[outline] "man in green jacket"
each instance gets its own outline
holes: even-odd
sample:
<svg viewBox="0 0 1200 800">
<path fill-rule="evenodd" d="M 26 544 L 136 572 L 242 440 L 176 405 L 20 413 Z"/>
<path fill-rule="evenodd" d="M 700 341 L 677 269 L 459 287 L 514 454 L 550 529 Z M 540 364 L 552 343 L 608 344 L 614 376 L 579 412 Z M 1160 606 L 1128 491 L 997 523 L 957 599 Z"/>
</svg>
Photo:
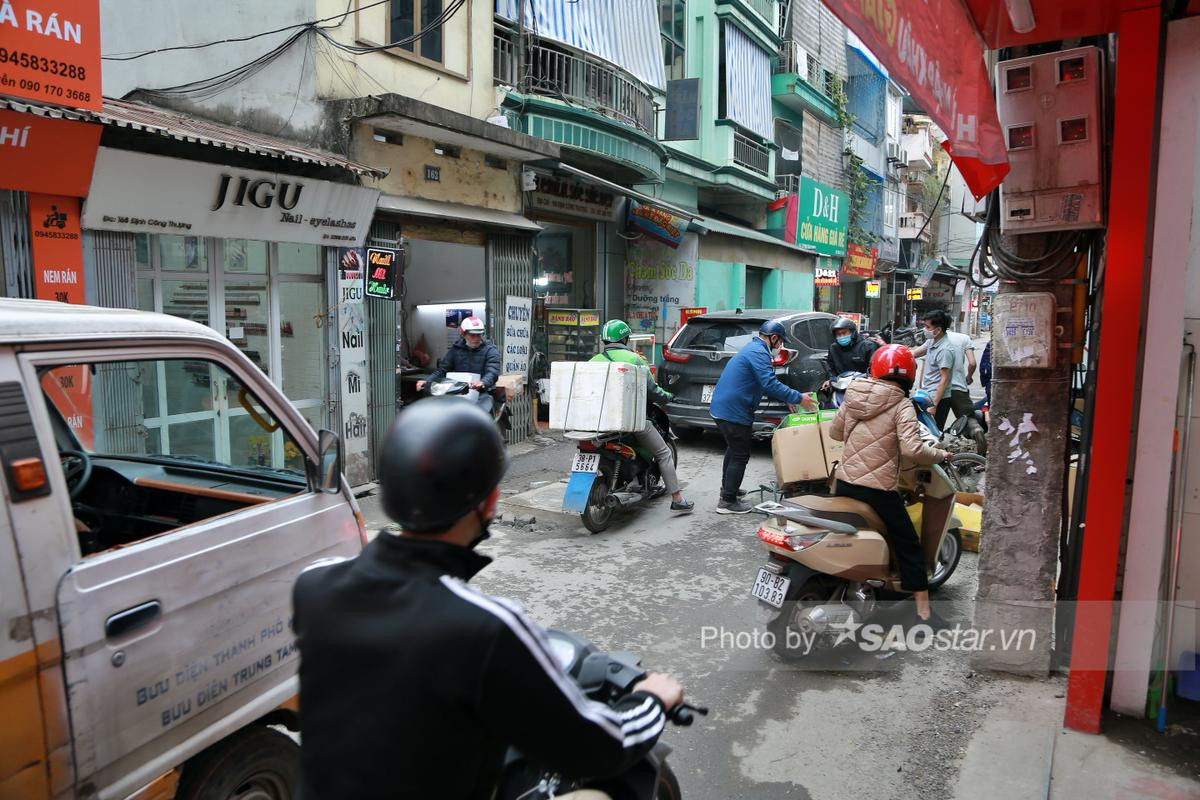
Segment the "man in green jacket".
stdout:
<svg viewBox="0 0 1200 800">
<path fill-rule="evenodd" d="M 694 508 L 694 503 L 684 499 L 681 491 L 670 448 L 653 424 L 647 419 L 645 428 L 634 435 L 641 446 L 653 452 L 667 490 L 672 496 L 671 511 L 683 514 L 690 513 Z M 590 362 L 619 362 L 632 364 L 649 369 L 649 364 L 641 355 L 627 346 L 632 331 L 624 321 L 615 318 L 605 323 L 601 335 L 605 344 L 602 352 L 592 358 Z M 648 375 L 648 401 L 661 406 L 673 399 L 673 395 L 659 387 L 652 377 Z"/>
</svg>

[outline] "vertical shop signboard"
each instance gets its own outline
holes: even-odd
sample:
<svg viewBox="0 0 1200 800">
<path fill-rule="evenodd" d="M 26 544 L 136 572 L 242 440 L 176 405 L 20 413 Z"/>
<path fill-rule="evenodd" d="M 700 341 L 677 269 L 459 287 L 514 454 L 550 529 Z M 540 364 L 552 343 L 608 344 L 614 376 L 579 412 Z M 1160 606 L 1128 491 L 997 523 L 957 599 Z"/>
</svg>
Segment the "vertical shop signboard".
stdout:
<svg viewBox="0 0 1200 800">
<path fill-rule="evenodd" d="M 634 333 L 656 334 L 659 341 L 668 342 L 681 325 L 681 310 L 695 301 L 695 280 L 699 238 L 694 234 L 686 234 L 678 248 L 673 248 L 654 240 L 644 238 L 630 243 L 627 252 L 626 319 Z"/>
<path fill-rule="evenodd" d="M 80 199 L 75 197 L 29 193 L 28 197 L 35 298 L 77 304 L 86 304 L 80 219 Z M 43 377 L 43 389 L 64 417 L 81 444 L 90 449 L 93 445 L 93 418 L 91 396 L 90 371 L 87 366 L 58 367 Z"/>
<path fill-rule="evenodd" d="M 344 248 L 339 251 L 338 284 L 338 331 L 340 374 L 340 400 L 343 428 L 344 472 L 351 486 L 366 484 L 370 479 L 367 369 L 366 326 L 364 302 L 364 280 L 365 256 L 361 248 Z"/>
<path fill-rule="evenodd" d="M 0 0 L 0 93 L 70 107 L 100 111 L 102 106 L 101 76 L 100 13 L 99 0 Z"/>
<path fill-rule="evenodd" d="M 505 322 L 502 359 L 503 373 L 514 373 L 525 374 L 528 370 L 529 355 L 531 347 L 532 315 L 532 297 L 505 296 Z"/>
</svg>

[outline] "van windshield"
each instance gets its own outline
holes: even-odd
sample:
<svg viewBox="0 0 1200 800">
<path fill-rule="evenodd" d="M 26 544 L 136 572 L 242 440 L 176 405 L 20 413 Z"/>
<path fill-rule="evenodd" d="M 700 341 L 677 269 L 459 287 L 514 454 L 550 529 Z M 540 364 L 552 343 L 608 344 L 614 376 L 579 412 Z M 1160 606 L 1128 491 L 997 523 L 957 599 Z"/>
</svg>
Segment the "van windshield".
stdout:
<svg viewBox="0 0 1200 800">
<path fill-rule="evenodd" d="M 127 456 L 214 465 L 239 471 L 267 472 L 292 481 L 305 475 L 303 453 L 274 417 L 224 366 L 200 359 L 159 359 L 151 360 L 80 363 L 56 366 L 41 373 L 41 386 L 48 404 L 57 411 L 81 449 L 89 453 L 118 457 Z"/>
</svg>

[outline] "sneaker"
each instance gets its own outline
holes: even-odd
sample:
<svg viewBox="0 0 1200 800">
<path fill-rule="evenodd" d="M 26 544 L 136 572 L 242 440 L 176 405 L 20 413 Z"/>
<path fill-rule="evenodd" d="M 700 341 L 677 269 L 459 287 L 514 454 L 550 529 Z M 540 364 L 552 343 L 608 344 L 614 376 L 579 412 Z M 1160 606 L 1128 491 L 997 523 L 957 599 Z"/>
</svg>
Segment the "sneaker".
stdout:
<svg viewBox="0 0 1200 800">
<path fill-rule="evenodd" d="M 748 491 L 739 489 L 736 494 L 737 499 L 741 500 L 748 495 Z"/>
<path fill-rule="evenodd" d="M 692 513 L 694 506 L 694 502 L 685 500 L 679 502 L 672 500 L 670 507 L 670 511 L 682 514 Z"/>
<path fill-rule="evenodd" d="M 719 514 L 746 514 L 753 510 L 753 507 L 739 499 L 731 502 L 723 500 L 719 501 L 716 511 Z"/>
</svg>

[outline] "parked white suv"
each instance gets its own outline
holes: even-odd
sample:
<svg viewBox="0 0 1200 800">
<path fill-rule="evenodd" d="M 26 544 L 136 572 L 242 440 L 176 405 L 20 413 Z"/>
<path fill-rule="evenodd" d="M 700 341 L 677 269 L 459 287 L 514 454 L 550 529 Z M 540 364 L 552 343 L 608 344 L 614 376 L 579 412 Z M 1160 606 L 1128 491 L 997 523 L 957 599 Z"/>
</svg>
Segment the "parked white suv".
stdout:
<svg viewBox="0 0 1200 800">
<path fill-rule="evenodd" d="M 354 557 L 366 542 L 361 516 L 341 473 L 339 439 L 325 430 L 319 436 L 258 368 L 213 329 L 170 316 L 34 301 L 0 300 L 0 709 L 0 798 L 210 798 L 295 796 L 299 748 L 278 726 L 297 730 L 297 650 L 290 627 L 291 587 L 299 572 L 320 559 Z"/>
</svg>

